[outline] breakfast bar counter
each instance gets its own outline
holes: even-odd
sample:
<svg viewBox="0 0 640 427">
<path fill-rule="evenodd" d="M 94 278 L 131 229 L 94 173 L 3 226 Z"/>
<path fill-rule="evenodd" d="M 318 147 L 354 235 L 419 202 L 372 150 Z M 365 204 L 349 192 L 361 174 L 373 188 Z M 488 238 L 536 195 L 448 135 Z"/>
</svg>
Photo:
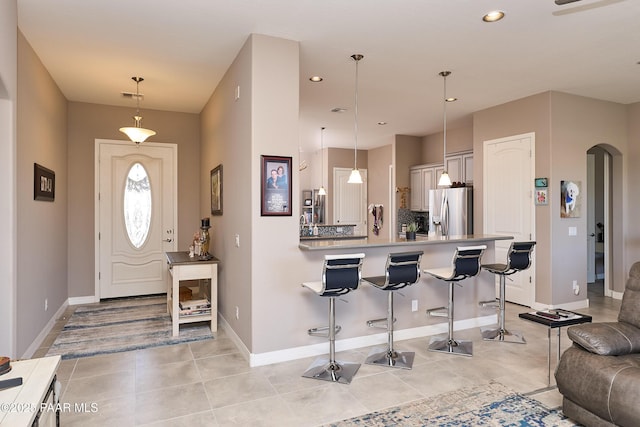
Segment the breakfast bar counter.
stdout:
<svg viewBox="0 0 640 427">
<path fill-rule="evenodd" d="M 304 251 L 312 251 L 334 249 L 346 250 L 371 248 L 398 247 L 397 250 L 412 250 L 425 245 L 449 245 L 453 243 L 459 245 L 478 245 L 499 240 L 511 240 L 512 236 L 486 235 L 474 235 L 452 236 L 447 237 L 418 235 L 415 240 L 410 240 L 400 237 L 389 239 L 371 241 L 365 238 L 357 239 L 336 239 L 314 240 L 301 240 L 298 247 Z M 407 247 L 404 249 L 399 247 Z"/>
</svg>

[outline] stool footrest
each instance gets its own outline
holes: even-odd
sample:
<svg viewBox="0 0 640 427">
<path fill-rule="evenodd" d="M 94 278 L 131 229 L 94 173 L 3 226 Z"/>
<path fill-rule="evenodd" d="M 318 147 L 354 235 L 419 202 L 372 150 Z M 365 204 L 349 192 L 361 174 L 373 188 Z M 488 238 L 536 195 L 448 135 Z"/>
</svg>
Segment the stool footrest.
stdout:
<svg viewBox="0 0 640 427">
<path fill-rule="evenodd" d="M 482 301 L 478 303 L 480 307 L 489 307 L 498 308 L 500 303 L 499 299 L 495 298 L 497 299 L 486 301 Z"/>
<path fill-rule="evenodd" d="M 387 329 L 387 319 L 386 317 L 384 318 L 369 320 L 366 323 L 368 327 L 376 328 Z M 397 318 L 393 318 L 393 323 L 397 322 Z"/>
<path fill-rule="evenodd" d="M 449 316 L 448 309 L 447 307 L 437 307 L 439 308 L 430 309 L 426 311 L 427 315 L 437 317 L 447 317 Z"/>
<path fill-rule="evenodd" d="M 308 329 L 308 334 L 311 336 L 316 336 L 328 338 L 329 336 L 329 327 L 327 326 L 323 326 L 325 327 L 320 327 Z M 341 326 L 336 324 L 335 329 L 335 334 L 338 334 L 341 330 Z"/>
</svg>

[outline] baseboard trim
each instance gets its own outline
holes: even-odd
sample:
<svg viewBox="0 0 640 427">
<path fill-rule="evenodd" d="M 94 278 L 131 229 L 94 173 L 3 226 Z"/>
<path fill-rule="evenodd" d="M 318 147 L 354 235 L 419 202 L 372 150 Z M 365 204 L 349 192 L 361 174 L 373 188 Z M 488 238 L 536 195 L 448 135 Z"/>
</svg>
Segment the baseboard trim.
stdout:
<svg viewBox="0 0 640 427">
<path fill-rule="evenodd" d="M 67 299 L 51 318 L 45 326 L 40 333 L 26 350 L 21 359 L 31 359 L 35 353 L 41 346 L 44 341 L 53 328 L 57 320 L 65 311 L 69 304 Z"/>
<path fill-rule="evenodd" d="M 94 296 L 84 296 L 82 297 L 70 297 L 68 300 L 68 305 L 76 305 L 94 303 L 101 301 L 98 297 Z"/>
<path fill-rule="evenodd" d="M 327 354 L 327 341 L 315 344 L 262 353 L 251 353 L 247 352 L 250 366 L 255 367 L 316 356 Z M 383 344 L 387 343 L 387 334 L 385 332 L 364 336 L 336 340 L 336 351 L 342 351 Z M 444 322 L 436 324 L 394 331 L 394 341 L 399 341 L 430 336 L 448 332 L 448 324 Z M 454 322 L 454 330 L 462 330 L 497 324 L 497 314 L 462 320 Z M 232 334 L 228 332 L 229 337 Z M 242 344 L 245 350 L 247 348 Z"/>
</svg>

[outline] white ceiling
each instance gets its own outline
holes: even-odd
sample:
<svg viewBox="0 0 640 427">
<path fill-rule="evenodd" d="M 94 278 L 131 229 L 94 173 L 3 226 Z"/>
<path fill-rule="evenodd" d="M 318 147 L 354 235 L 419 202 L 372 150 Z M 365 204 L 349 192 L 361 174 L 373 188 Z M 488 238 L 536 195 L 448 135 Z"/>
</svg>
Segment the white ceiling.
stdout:
<svg viewBox="0 0 640 427">
<path fill-rule="evenodd" d="M 139 89 L 145 96 L 141 104 L 142 116 L 145 109 L 199 113 L 249 35 L 255 33 L 300 41 L 300 141 L 305 150 L 320 147 L 320 128 L 325 125 L 325 146 L 353 147 L 355 66 L 349 55 L 360 53 L 365 56 L 359 65 L 359 149 L 388 144 L 394 134 L 426 135 L 442 131 L 443 80 L 437 73 L 445 69 L 453 72 L 447 80 L 448 95 L 460 98 L 447 106 L 449 129 L 468 122 L 471 112 L 549 90 L 559 91 L 626 104 L 640 101 L 640 0 L 585 0 L 559 7 L 551 0 L 183 0 L 179 1 L 141 0 L 88 1 L 84 0 L 18 0 L 19 27 L 68 100 L 136 108 L 134 100 L 122 98 L 121 91 L 135 92 L 134 74 L 145 78 Z M 482 23 L 483 14 L 496 8 L 505 11 L 506 17 L 498 23 Z M 323 83 L 311 83 L 307 78 L 315 74 L 325 77 Z M 349 109 L 346 113 L 330 113 L 335 106 Z"/>
</svg>

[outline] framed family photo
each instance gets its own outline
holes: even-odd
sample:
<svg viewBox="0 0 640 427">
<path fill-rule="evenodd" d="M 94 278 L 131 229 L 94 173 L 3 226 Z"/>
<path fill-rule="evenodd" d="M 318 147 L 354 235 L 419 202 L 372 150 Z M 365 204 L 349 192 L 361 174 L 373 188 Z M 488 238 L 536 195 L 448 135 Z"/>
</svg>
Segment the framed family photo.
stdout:
<svg viewBox="0 0 640 427">
<path fill-rule="evenodd" d="M 34 162 L 34 200 L 45 201 L 54 201 L 55 197 L 55 172 Z"/>
<path fill-rule="evenodd" d="M 261 155 L 261 216 L 292 216 L 292 210 L 291 203 L 292 197 L 292 190 L 291 173 L 292 157 L 273 156 Z"/>
<path fill-rule="evenodd" d="M 223 211 L 223 183 L 222 166 L 221 164 L 211 170 L 210 176 L 211 190 L 211 215 L 222 215 Z"/>
</svg>

